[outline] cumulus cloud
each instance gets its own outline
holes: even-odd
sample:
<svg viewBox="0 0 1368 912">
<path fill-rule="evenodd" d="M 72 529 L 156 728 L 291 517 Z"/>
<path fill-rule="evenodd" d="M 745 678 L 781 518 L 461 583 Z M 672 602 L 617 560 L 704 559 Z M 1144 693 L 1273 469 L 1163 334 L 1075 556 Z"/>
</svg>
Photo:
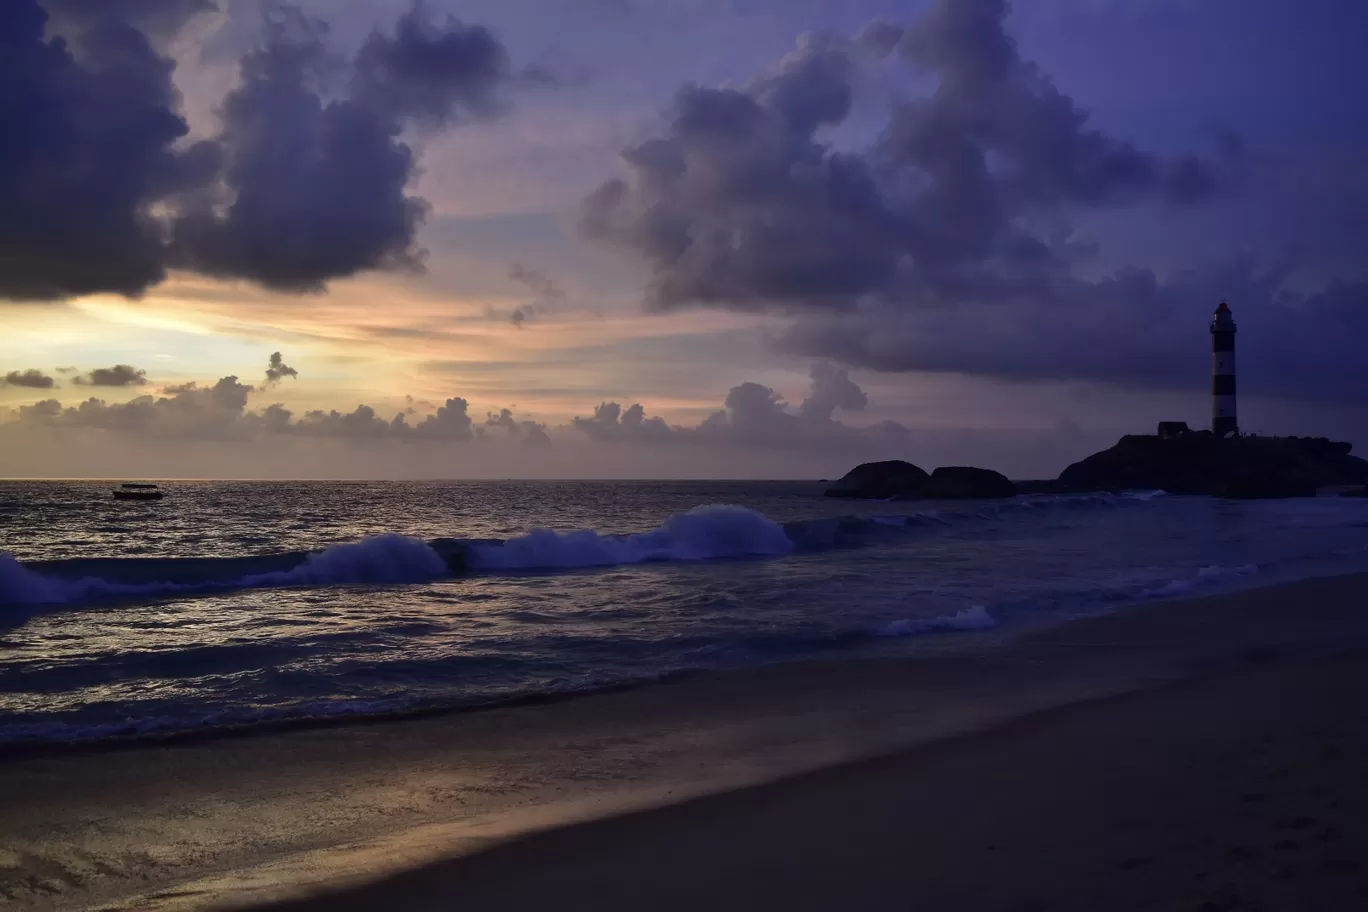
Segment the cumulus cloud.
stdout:
<svg viewBox="0 0 1368 912">
<path fill-rule="evenodd" d="M 94 369 L 83 375 L 75 377 L 74 382 L 79 385 L 110 387 L 142 386 L 147 382 L 146 371 L 126 364 L 117 364 L 111 367 Z"/>
<path fill-rule="evenodd" d="M 825 362 L 820 362 L 813 365 L 810 372 L 811 394 L 801 405 L 800 414 L 807 419 L 820 422 L 830 420 L 834 410 L 862 411 L 867 405 L 868 397 L 858 385 L 850 379 L 848 370 Z"/>
<path fill-rule="evenodd" d="M 861 44 L 830 35 L 807 36 L 774 70 L 741 88 L 684 87 L 667 113 L 665 133 L 623 151 L 628 177 L 606 181 L 585 200 L 581 223 L 589 234 L 633 251 L 653 268 L 647 303 L 660 310 L 702 304 L 740 309 L 850 308 L 864 296 L 952 300 L 971 290 L 1036 282 L 1057 265 L 1061 254 L 1022 224 L 1031 212 L 1067 205 L 1112 205 L 1151 199 L 1191 202 L 1210 192 L 1216 181 L 1208 166 L 1194 157 L 1168 160 L 1103 133 L 1033 65 L 1023 60 L 1004 28 L 1005 0 L 938 1 L 910 30 L 883 25 Z M 870 45 L 897 49 L 910 65 L 938 78 L 930 97 L 897 104 L 874 148 L 862 154 L 839 153 L 820 139 L 819 130 L 846 122 L 851 110 L 860 49 Z"/>
<path fill-rule="evenodd" d="M 439 25 L 425 19 L 419 4 L 398 19 L 392 34 L 373 32 L 357 56 L 354 96 L 371 108 L 436 127 L 463 117 L 489 116 L 500 112 L 499 91 L 510 78 L 511 65 L 508 53 L 496 36 L 483 26 L 467 24 L 450 15 Z"/>
<path fill-rule="evenodd" d="M 416 152 L 401 136 L 410 125 L 437 128 L 499 113 L 498 89 L 515 81 L 504 47 L 489 30 L 452 19 L 430 23 L 416 4 L 389 29 L 374 32 L 353 60 L 340 60 L 323 44 L 327 25 L 286 4 L 270 4 L 262 42 L 242 59 L 238 83 L 218 107 L 222 128 L 214 138 L 186 145 L 188 130 L 172 80 L 175 64 L 161 48 L 192 16 L 215 7 L 207 0 L 8 0 L 0 6 L 0 79 L 11 102 L 0 107 L 0 135 L 6 136 L 5 165 L 0 171 L 0 299 L 51 300 L 104 291 L 135 297 L 162 280 L 171 267 L 293 291 L 318 291 L 330 281 L 368 270 L 422 268 L 423 252 L 414 241 L 428 205 L 406 190 L 416 173 Z"/>
<path fill-rule="evenodd" d="M 1159 154 L 1104 131 L 1021 52 L 1006 28 L 1006 0 L 935 0 L 911 27 L 875 22 L 852 41 L 833 35 L 808 36 L 771 71 L 738 88 L 684 87 L 668 109 L 659 134 L 622 151 L 623 175 L 600 184 L 582 203 L 580 225 L 589 236 L 629 252 L 650 268 L 644 303 L 657 312 L 697 306 L 785 314 L 795 321 L 781 339 L 787 351 L 881 371 L 943 371 L 1016 379 L 1078 379 L 1149 387 L 1200 384 L 1206 316 L 1224 296 L 1258 335 L 1266 368 L 1249 389 L 1280 395 L 1346 398 L 1368 387 L 1368 367 L 1357 354 L 1356 342 L 1368 329 L 1368 284 L 1333 281 L 1310 294 L 1289 292 L 1291 270 L 1247 260 L 1210 267 L 1199 273 L 1162 275 L 1138 267 L 1109 273 L 1069 224 L 1082 213 L 1136 206 L 1184 209 L 1237 189 L 1241 143 L 1225 134 L 1211 156 Z M 928 78 L 929 92 L 891 104 L 883 130 L 867 149 L 841 151 L 827 137 L 850 117 L 861 68 L 880 59 Z M 827 400 L 815 394 L 811 407 L 819 412 Z"/>
<path fill-rule="evenodd" d="M 465 398 L 453 397 L 416 424 L 409 421 L 410 408 L 387 418 L 365 403 L 348 412 L 333 410 L 311 410 L 298 416 L 278 402 L 259 409 L 248 408 L 251 395 L 262 391 L 229 375 L 206 387 L 194 382 L 164 387 L 160 395 L 143 395 L 126 402 L 110 402 L 94 397 L 70 407 L 53 398 L 17 409 L 16 420 L 20 428 L 93 429 L 130 434 L 143 438 L 223 441 L 257 439 L 264 435 L 282 434 L 316 438 L 375 439 L 451 442 L 473 441 L 484 435 L 485 426 L 476 427 Z M 510 436 L 532 443 L 550 442 L 544 425 L 516 418 L 508 409 L 492 425 L 510 428 Z"/>
<path fill-rule="evenodd" d="M 188 384 L 177 388 L 175 393 L 165 396 L 144 395 L 124 403 L 111 403 L 93 397 L 73 407 L 66 407 L 57 399 L 50 399 L 19 409 L 19 424 L 52 428 L 87 428 L 160 437 L 181 437 L 201 439 L 219 439 L 233 436 L 243 418 L 248 395 L 253 389 L 230 376 L 209 387 Z"/>
<path fill-rule="evenodd" d="M 51 389 L 57 384 L 54 378 L 37 369 L 28 369 L 21 371 L 11 371 L 0 378 L 0 386 L 10 386 L 35 389 Z"/>
<path fill-rule="evenodd" d="M 325 24 L 288 8 L 269 22 L 264 42 L 241 60 L 240 83 L 222 103 L 223 130 L 217 142 L 226 160 L 223 188 L 230 202 L 211 196 L 176 220 L 172 252 L 176 263 L 210 275 L 249 279 L 271 288 L 289 291 L 318 291 L 330 280 L 369 270 L 420 270 L 425 253 L 416 246 L 416 232 L 427 211 L 426 203 L 405 190 L 415 175 L 416 155 L 400 134 L 411 123 L 438 125 L 494 113 L 493 93 L 508 71 L 505 51 L 489 31 L 449 18 L 440 26 L 426 22 L 419 6 L 400 17 L 393 34 L 373 33 L 355 61 L 349 96 L 332 98 L 322 90 L 327 72 L 338 64 L 324 44 Z"/>
<path fill-rule="evenodd" d="M 865 447 L 899 447 L 909 440 L 909 431 L 897 422 L 885 421 L 866 427 L 852 427 L 832 419 L 835 410 L 862 411 L 868 402 L 865 392 L 849 378 L 848 371 L 820 362 L 812 367 L 810 394 L 796 410 L 791 408 L 780 393 L 759 383 L 745 382 L 730 389 L 721 408 L 695 426 L 672 426 L 657 416 L 648 416 L 640 403 L 625 408 L 618 402 L 605 402 L 596 407 L 591 417 L 575 417 L 570 426 L 592 439 L 607 442 L 652 443 L 704 443 L 776 448 L 841 449 Z"/>
<path fill-rule="evenodd" d="M 300 372 L 285 363 L 281 352 L 274 352 L 270 356 L 266 372 L 266 386 L 272 386 L 287 377 L 298 378 Z"/>
<path fill-rule="evenodd" d="M 68 2 L 51 4 L 68 33 L 62 37 L 46 35 L 47 15 L 37 0 L 8 0 L 0 5 L 0 80 L 7 102 L 0 106 L 0 135 L 4 136 L 4 166 L 0 168 L 0 298 L 42 300 L 99 292 L 135 295 L 165 277 L 164 236 L 150 209 L 210 179 L 218 166 L 213 144 L 179 145 L 188 132 L 171 79 L 174 65 L 137 26 L 135 12 L 158 13 L 163 4 Z"/>
<path fill-rule="evenodd" d="M 891 421 L 856 428 L 835 419 L 836 412 L 860 412 L 867 406 L 867 396 L 846 370 L 822 362 L 811 366 L 809 395 L 795 408 L 773 389 L 750 381 L 731 388 L 720 408 L 695 425 L 671 425 L 659 416 L 648 415 L 643 404 L 600 403 L 589 417 L 577 417 L 557 428 L 518 414 L 510 407 L 483 412 L 483 418 L 473 418 L 469 400 L 454 396 L 435 407 L 407 396 L 403 407 L 389 414 L 365 403 L 347 410 L 317 409 L 296 413 L 282 403 L 259 404 L 269 387 L 255 387 L 231 375 L 206 386 L 193 382 L 164 386 L 158 394 L 141 395 L 123 403 L 92 397 L 71 405 L 52 397 L 17 409 L 3 426 L 11 439 L 21 432 L 98 432 L 121 435 L 130 441 L 233 442 L 261 447 L 262 442 L 287 438 L 345 442 L 392 441 L 418 446 L 444 445 L 548 447 L 559 437 L 613 447 L 616 454 L 630 452 L 618 447 L 655 446 L 699 446 L 701 452 L 720 453 L 739 449 L 834 457 L 900 452 L 911 441 L 908 429 Z M 431 409 L 419 419 L 419 406 Z"/>
<path fill-rule="evenodd" d="M 652 442 L 670 440 L 683 430 L 672 427 L 659 417 L 646 418 L 644 407 L 637 403 L 624 409 L 618 402 L 605 402 L 595 407 L 591 417 L 576 417 L 572 419 L 572 427 L 595 440 L 626 440 L 640 442 Z"/>
<path fill-rule="evenodd" d="M 491 412 L 487 413 L 484 428 L 503 428 L 508 436 L 529 445 L 540 446 L 548 445 L 552 442 L 544 424 L 531 420 L 518 420 L 510 408 L 503 408 L 497 413 Z"/>
</svg>

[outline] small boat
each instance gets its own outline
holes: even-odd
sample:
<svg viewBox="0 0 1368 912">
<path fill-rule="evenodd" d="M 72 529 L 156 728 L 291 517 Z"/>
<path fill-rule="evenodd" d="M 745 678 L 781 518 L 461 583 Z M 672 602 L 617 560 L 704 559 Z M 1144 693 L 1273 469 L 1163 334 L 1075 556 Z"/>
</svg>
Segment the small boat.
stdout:
<svg viewBox="0 0 1368 912">
<path fill-rule="evenodd" d="M 155 484 L 131 483 L 125 483 L 111 493 L 113 498 L 119 500 L 133 500 L 146 501 L 163 499 L 164 495 Z"/>
</svg>

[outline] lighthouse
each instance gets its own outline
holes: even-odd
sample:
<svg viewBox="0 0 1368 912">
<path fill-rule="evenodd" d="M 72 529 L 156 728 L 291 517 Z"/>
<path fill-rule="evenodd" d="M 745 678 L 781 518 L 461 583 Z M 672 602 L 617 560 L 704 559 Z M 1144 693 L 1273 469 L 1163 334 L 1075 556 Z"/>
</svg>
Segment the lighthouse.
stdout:
<svg viewBox="0 0 1368 912">
<path fill-rule="evenodd" d="M 1213 357 L 1213 403 L 1212 432 L 1215 437 L 1220 438 L 1232 433 L 1238 434 L 1236 405 L 1235 352 L 1236 325 L 1228 304 L 1222 301 L 1215 312 L 1210 327 Z"/>
</svg>

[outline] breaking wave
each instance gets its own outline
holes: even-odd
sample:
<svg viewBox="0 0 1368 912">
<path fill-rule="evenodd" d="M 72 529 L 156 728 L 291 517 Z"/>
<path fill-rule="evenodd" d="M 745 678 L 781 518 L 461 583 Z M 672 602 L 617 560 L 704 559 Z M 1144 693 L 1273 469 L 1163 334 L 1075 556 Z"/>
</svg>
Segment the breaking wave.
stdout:
<svg viewBox="0 0 1368 912">
<path fill-rule="evenodd" d="M 471 544 L 468 554 L 469 566 L 479 569 L 542 569 L 611 566 L 656 561 L 685 561 L 754 556 L 776 556 L 791 553 L 796 546 L 783 527 L 755 511 L 736 506 L 707 506 L 672 516 L 660 528 L 635 535 L 607 536 L 588 529 L 565 533 L 544 529 L 499 543 Z"/>
<path fill-rule="evenodd" d="M 857 546 L 882 536 L 1040 511 L 1092 509 L 1143 503 L 1154 494 L 1142 492 L 1134 495 L 1092 495 L 1026 498 L 978 505 L 959 511 L 931 511 L 901 515 L 851 516 L 798 521 L 781 525 L 755 511 L 738 506 L 708 505 L 672 516 L 656 529 L 635 534 L 611 535 L 588 529 L 565 532 L 541 529 L 506 540 L 441 539 L 428 542 L 394 532 L 314 552 L 289 552 L 246 557 L 84 558 L 23 563 L 0 551 L 0 605 L 37 606 L 66 605 L 99 600 L 170 596 L 252 588 L 422 584 L 467 572 L 487 573 L 605 567 L 661 561 L 688 561 L 783 556 L 793 552 Z"/>
</svg>

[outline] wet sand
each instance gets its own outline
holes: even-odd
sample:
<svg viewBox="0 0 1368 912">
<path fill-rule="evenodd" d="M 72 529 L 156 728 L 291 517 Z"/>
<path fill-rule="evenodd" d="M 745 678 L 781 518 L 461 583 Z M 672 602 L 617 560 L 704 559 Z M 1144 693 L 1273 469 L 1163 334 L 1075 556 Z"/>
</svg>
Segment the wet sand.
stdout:
<svg viewBox="0 0 1368 912">
<path fill-rule="evenodd" d="M 1150 605 L 1020 636 L 988 638 L 973 653 L 824 662 L 701 675 L 658 686 L 543 705 L 100 751 L 55 752 L 0 760 L 0 905 L 19 909 L 208 908 L 275 901 L 301 890 L 351 889 L 302 908 L 448 908 L 459 898 L 492 908 L 670 908 L 684 905 L 907 908 L 909 890 L 924 908 L 1057 909 L 1119 883 L 1126 901 L 1091 908 L 1198 908 L 1349 908 L 1287 891 L 1357 889 L 1364 883 L 1351 864 L 1365 810 L 1342 764 L 1362 769 L 1368 666 L 1352 649 L 1368 647 L 1368 576 L 1349 576 L 1182 602 Z M 1252 891 L 1235 877 L 1247 868 L 1306 904 L 1231 906 L 1221 889 Z M 569 825 L 518 841 L 509 837 Z"/>
<path fill-rule="evenodd" d="M 1352 910 L 1368 905 L 1368 652 L 1267 667 L 1049 711 L 979 733 L 875 759 L 670 807 L 540 834 L 470 857 L 433 865 L 354 890 L 270 907 L 275 912 L 484 909 L 518 910 L 909 909 L 1004 912 L 1163 910 Z"/>
</svg>

